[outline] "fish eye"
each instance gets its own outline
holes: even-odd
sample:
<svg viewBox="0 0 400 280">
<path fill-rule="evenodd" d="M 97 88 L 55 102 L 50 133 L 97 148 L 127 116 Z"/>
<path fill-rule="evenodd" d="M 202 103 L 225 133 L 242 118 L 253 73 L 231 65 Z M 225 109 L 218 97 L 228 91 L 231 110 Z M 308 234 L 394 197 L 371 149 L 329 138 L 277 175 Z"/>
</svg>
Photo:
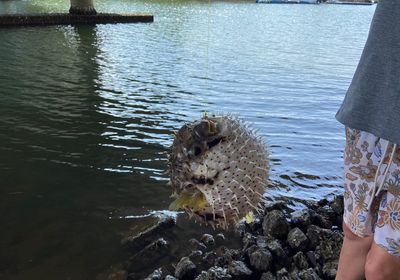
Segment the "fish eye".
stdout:
<svg viewBox="0 0 400 280">
<path fill-rule="evenodd" d="M 196 145 L 192 147 L 192 154 L 195 156 L 199 156 L 202 152 L 202 148 L 200 146 Z"/>
<path fill-rule="evenodd" d="M 201 146 L 196 144 L 192 146 L 191 146 L 189 150 L 188 148 L 187 155 L 189 158 L 194 157 L 195 157 L 199 156 L 202 152 L 203 150 Z"/>
</svg>

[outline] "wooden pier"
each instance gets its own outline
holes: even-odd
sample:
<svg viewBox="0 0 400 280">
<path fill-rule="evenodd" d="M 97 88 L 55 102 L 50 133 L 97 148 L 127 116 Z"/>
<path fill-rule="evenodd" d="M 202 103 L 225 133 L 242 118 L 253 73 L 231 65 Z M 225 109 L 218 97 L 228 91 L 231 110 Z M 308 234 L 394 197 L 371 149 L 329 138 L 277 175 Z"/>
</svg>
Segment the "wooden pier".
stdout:
<svg viewBox="0 0 400 280">
<path fill-rule="evenodd" d="M 0 15 L 0 27 L 21 26 L 35 26 L 58 25 L 88 24 L 105 24 L 128 23 L 147 23 L 155 21 L 153 15 L 141 13 L 129 14 L 114 14 L 101 13 L 94 15 L 73 15 L 66 13 L 53 13 L 49 14 L 20 14 Z"/>
</svg>

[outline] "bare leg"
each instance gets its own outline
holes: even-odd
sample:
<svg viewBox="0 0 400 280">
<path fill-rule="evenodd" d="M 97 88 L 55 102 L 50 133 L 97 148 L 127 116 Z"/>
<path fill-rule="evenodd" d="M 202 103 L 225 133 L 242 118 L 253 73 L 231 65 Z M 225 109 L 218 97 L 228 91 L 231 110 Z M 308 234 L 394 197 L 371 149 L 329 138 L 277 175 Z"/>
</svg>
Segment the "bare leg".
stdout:
<svg viewBox="0 0 400 280">
<path fill-rule="evenodd" d="M 378 280 L 382 279 L 387 280 L 400 280 L 400 258 L 390 254 L 385 250 L 377 245 L 373 242 L 370 250 L 367 257 L 365 269 L 366 277 L 367 280 Z"/>
<path fill-rule="evenodd" d="M 365 266 L 369 250 L 370 250 L 373 238 L 372 236 L 362 238 L 356 235 L 344 224 L 343 225 L 344 239 L 340 255 L 337 273 L 336 280 L 360 280 L 364 279 L 365 271 Z"/>
</svg>

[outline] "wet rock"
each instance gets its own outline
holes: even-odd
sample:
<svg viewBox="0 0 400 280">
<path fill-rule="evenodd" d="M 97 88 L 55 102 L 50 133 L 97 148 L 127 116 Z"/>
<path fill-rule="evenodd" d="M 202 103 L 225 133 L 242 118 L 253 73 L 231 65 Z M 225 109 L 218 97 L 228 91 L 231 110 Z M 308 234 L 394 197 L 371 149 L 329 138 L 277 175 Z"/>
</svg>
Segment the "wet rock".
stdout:
<svg viewBox="0 0 400 280">
<path fill-rule="evenodd" d="M 293 261 L 295 266 L 300 270 L 307 269 L 309 267 L 307 259 L 303 252 L 297 252 L 293 257 Z"/>
<path fill-rule="evenodd" d="M 245 233 L 243 237 L 242 236 L 243 250 L 245 250 L 250 247 L 256 244 L 256 237 L 254 236 L 250 233 Z"/>
<path fill-rule="evenodd" d="M 314 222 L 314 224 L 319 226 L 325 229 L 331 229 L 333 225 L 332 221 L 326 215 L 316 214 L 315 215 L 313 220 Z"/>
<path fill-rule="evenodd" d="M 267 247 L 272 254 L 273 255 L 273 259 L 278 268 L 287 267 L 290 265 L 290 260 L 286 250 L 284 250 L 280 241 L 275 239 L 275 240 L 270 241 L 267 245 Z"/>
<path fill-rule="evenodd" d="M 315 212 L 312 210 L 307 208 L 305 209 L 299 210 L 294 212 L 291 214 L 291 218 L 292 224 L 296 227 L 298 227 L 304 229 L 312 223 L 312 220 L 315 215 Z"/>
<path fill-rule="evenodd" d="M 216 240 L 219 241 L 224 241 L 225 239 L 225 238 L 224 234 L 220 233 L 216 235 Z"/>
<path fill-rule="evenodd" d="M 336 271 L 337 265 L 337 261 L 332 261 L 334 262 L 328 262 L 323 265 L 322 272 L 324 276 L 324 279 L 330 280 L 331 279 L 335 279 L 337 270 Z"/>
<path fill-rule="evenodd" d="M 277 279 L 280 280 L 289 279 L 289 277 L 290 277 L 288 272 L 286 268 L 284 268 L 280 269 L 280 270 L 276 272 Z"/>
<path fill-rule="evenodd" d="M 260 279 L 261 280 L 276 280 L 276 277 L 270 272 L 266 272 L 264 273 L 263 273 Z"/>
<path fill-rule="evenodd" d="M 161 277 L 163 277 L 163 273 L 161 268 L 159 268 L 157 269 L 144 279 L 147 280 L 160 280 L 164 279 Z"/>
<path fill-rule="evenodd" d="M 223 267 L 227 265 L 232 262 L 233 259 L 231 253 L 230 249 L 224 246 L 222 246 L 216 250 L 216 255 L 217 257 L 214 264 L 215 266 L 219 266 Z"/>
<path fill-rule="evenodd" d="M 312 267 L 316 267 L 317 265 L 317 261 L 316 256 L 314 251 L 308 251 L 306 254 L 308 261 L 311 265 Z"/>
<path fill-rule="evenodd" d="M 269 268 L 272 260 L 272 254 L 266 249 L 258 249 L 249 255 L 249 259 L 250 263 L 251 266 L 258 271 L 262 272 L 266 272 Z"/>
<path fill-rule="evenodd" d="M 263 220 L 262 226 L 264 235 L 267 235 L 272 236 L 276 238 L 285 238 L 289 230 L 289 225 L 284 215 L 281 211 L 277 210 L 273 210 L 266 215 Z"/>
<path fill-rule="evenodd" d="M 122 245 L 126 246 L 134 250 L 138 248 L 141 248 L 152 242 L 156 239 L 163 235 L 165 231 L 175 226 L 176 222 L 174 218 L 170 217 L 161 217 L 158 223 L 148 228 L 142 232 L 136 235 L 126 237 L 121 240 Z"/>
<path fill-rule="evenodd" d="M 341 234 L 337 232 L 333 232 L 329 231 L 330 232 L 323 232 L 326 234 L 322 236 L 322 237 L 320 242 L 315 251 L 317 255 L 319 255 L 321 261 L 325 263 L 326 262 L 331 260 L 335 260 L 339 258 L 342 242 L 342 236 Z"/>
<path fill-rule="evenodd" d="M 285 211 L 289 209 L 288 204 L 291 204 L 292 206 L 292 202 L 288 201 L 269 201 L 271 202 L 267 202 L 265 206 L 265 213 L 268 213 L 273 211 L 274 210 Z"/>
<path fill-rule="evenodd" d="M 233 260 L 239 260 L 242 256 L 241 257 L 241 252 L 239 250 L 235 249 L 230 249 L 230 254 Z"/>
<path fill-rule="evenodd" d="M 318 206 L 323 207 L 327 205 L 329 201 L 326 199 L 324 198 L 322 199 L 317 202 Z"/>
<path fill-rule="evenodd" d="M 200 275 L 195 278 L 195 280 L 231 280 L 232 278 L 232 276 L 226 271 L 228 270 L 220 267 L 215 267 L 217 266 L 213 267 L 212 267 L 206 271 L 202 271 Z"/>
<path fill-rule="evenodd" d="M 343 196 L 336 196 L 333 200 L 330 206 L 335 213 L 339 216 L 343 215 L 344 207 Z"/>
<path fill-rule="evenodd" d="M 240 261 L 232 261 L 230 265 L 229 265 L 227 269 L 229 274 L 233 276 L 234 279 L 241 280 L 245 280 L 250 279 L 251 274 L 252 276 L 252 271 L 248 268 L 244 262 Z"/>
<path fill-rule="evenodd" d="M 213 266 L 214 265 L 217 258 L 217 254 L 215 252 L 211 251 L 206 253 L 205 253 L 202 259 L 202 262 L 210 266 Z"/>
<path fill-rule="evenodd" d="M 320 242 L 320 238 L 322 235 L 322 230 L 320 227 L 313 225 L 312 225 L 308 227 L 306 235 L 308 237 L 309 241 L 309 246 L 311 249 L 315 249 L 319 243 Z"/>
<path fill-rule="evenodd" d="M 212 235 L 208 234 L 204 234 L 201 238 L 200 241 L 208 247 L 213 246 L 215 243 L 214 237 Z"/>
<path fill-rule="evenodd" d="M 194 250 L 196 251 L 192 251 L 189 256 L 189 258 L 195 262 L 197 262 L 201 260 L 203 255 L 203 252 L 199 250 Z"/>
<path fill-rule="evenodd" d="M 303 250 L 306 249 L 306 248 L 308 244 L 308 239 L 306 235 L 298 228 L 293 228 L 289 233 L 287 239 L 287 241 L 291 248 L 297 251 Z"/>
<path fill-rule="evenodd" d="M 309 268 L 310 269 L 300 271 L 298 274 L 298 277 L 302 280 L 319 280 L 321 279 L 313 269 Z"/>
<path fill-rule="evenodd" d="M 203 251 L 207 249 L 207 246 L 203 243 L 194 238 L 191 238 L 188 242 L 191 249 L 194 250 L 199 250 Z"/>
<path fill-rule="evenodd" d="M 197 273 L 197 269 L 194 263 L 187 257 L 183 257 L 176 266 L 175 273 L 175 277 L 180 278 L 178 279 L 189 280 L 194 279 Z"/>
<path fill-rule="evenodd" d="M 271 239 L 265 236 L 260 235 L 256 237 L 256 245 L 260 248 L 267 248 L 268 244 Z"/>
</svg>

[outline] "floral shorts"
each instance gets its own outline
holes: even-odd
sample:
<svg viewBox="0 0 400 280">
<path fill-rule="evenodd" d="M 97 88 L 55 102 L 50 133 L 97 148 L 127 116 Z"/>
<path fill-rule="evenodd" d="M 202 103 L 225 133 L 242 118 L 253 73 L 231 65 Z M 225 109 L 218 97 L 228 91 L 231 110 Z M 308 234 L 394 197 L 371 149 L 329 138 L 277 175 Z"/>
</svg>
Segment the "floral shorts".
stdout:
<svg viewBox="0 0 400 280">
<path fill-rule="evenodd" d="M 346 145 L 344 155 L 344 172 L 345 177 L 344 188 L 344 222 L 350 228 L 352 232 L 361 237 L 373 235 L 375 243 L 393 255 L 400 256 L 400 147 L 390 142 L 363 131 L 353 129 L 346 127 Z"/>
</svg>

